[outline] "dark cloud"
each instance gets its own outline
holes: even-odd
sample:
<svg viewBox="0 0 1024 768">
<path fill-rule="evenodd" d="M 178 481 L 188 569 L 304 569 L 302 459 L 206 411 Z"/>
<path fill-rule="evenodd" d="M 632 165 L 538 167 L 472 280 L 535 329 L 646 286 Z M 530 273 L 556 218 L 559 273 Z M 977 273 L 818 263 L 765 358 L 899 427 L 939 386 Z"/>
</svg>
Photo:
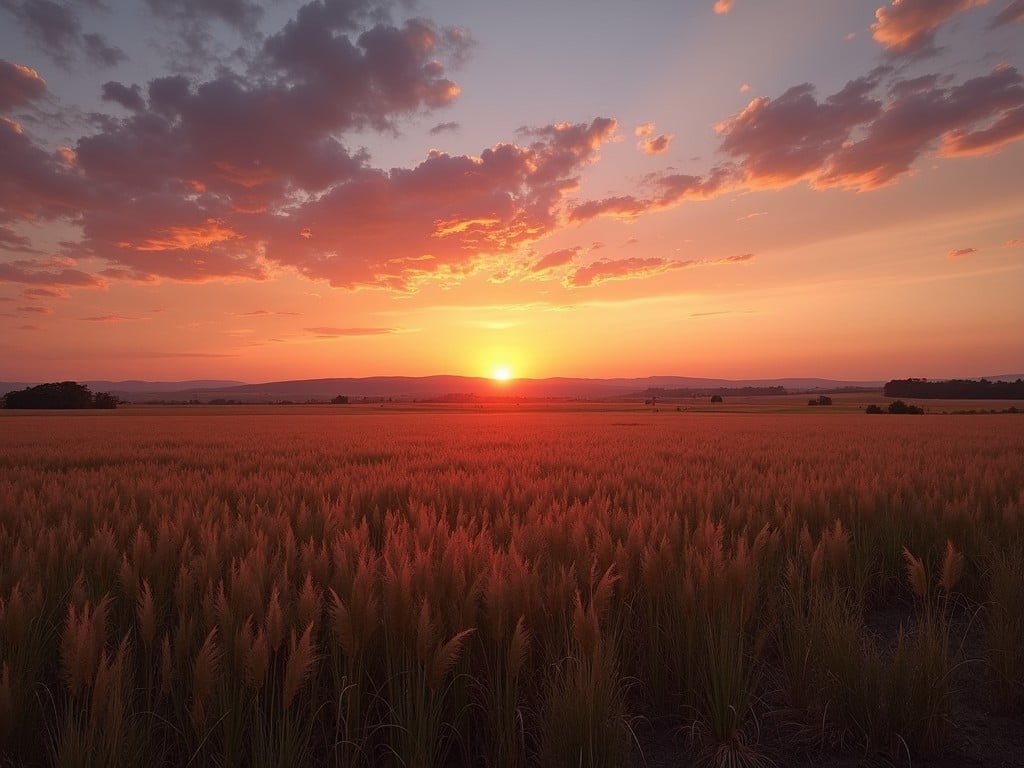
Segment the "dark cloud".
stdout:
<svg viewBox="0 0 1024 768">
<path fill-rule="evenodd" d="M 42 262 L 27 260 L 19 260 L 7 262 L 0 262 L 0 282 L 18 283 L 32 285 L 55 286 L 73 286 L 88 287 L 101 286 L 104 282 L 94 275 L 58 263 Z"/>
<path fill-rule="evenodd" d="M 74 216 L 80 213 L 89 198 L 88 191 L 80 175 L 66 163 L 66 156 L 60 153 L 47 153 L 35 145 L 19 124 L 9 119 L 0 117 L 0 168 L 4 168 L 0 176 L 0 222 L 18 219 L 54 218 L 61 216 Z"/>
<path fill-rule="evenodd" d="M 145 107 L 145 102 L 141 93 L 141 88 L 137 85 L 128 86 L 115 81 L 109 81 L 102 86 L 102 98 L 107 101 L 114 102 L 131 111 L 142 111 Z"/>
<path fill-rule="evenodd" d="M 1024 0 L 1012 0 L 991 22 L 990 27 L 993 28 L 1024 22 Z"/>
<path fill-rule="evenodd" d="M 452 121 L 445 122 L 439 123 L 429 130 L 429 135 L 437 135 L 448 132 L 458 132 L 461 127 L 460 123 Z"/>
<path fill-rule="evenodd" d="M 876 21 L 871 28 L 874 39 L 895 55 L 910 55 L 930 51 L 933 47 L 935 32 L 952 17 L 969 9 L 986 4 L 989 0 L 892 0 L 891 5 L 879 7 L 876 11 Z"/>
<path fill-rule="evenodd" d="M 6 227 L 0 226 L 0 250 L 11 252 L 16 252 L 32 254 L 38 254 L 42 252 L 37 249 L 33 248 L 29 238 L 19 234 L 10 228 Z"/>
<path fill-rule="evenodd" d="M 0 0 L 0 7 L 12 15 L 22 27 L 56 63 L 66 67 L 73 63 L 76 54 L 82 53 L 92 62 L 102 66 L 113 66 L 126 59 L 122 50 L 109 44 L 102 35 L 94 32 L 84 33 L 80 19 L 74 7 L 67 3 L 60 3 L 53 0 Z M 97 3 L 86 3 L 97 8 L 103 7 Z"/>
<path fill-rule="evenodd" d="M 0 59 L 0 112 L 6 112 L 25 105 L 44 96 L 47 91 L 46 83 L 35 69 Z"/>
<path fill-rule="evenodd" d="M 200 19 L 211 19 L 221 21 L 242 31 L 249 32 L 254 30 L 264 11 L 259 3 L 248 0 L 146 0 L 146 4 L 156 16 L 178 22 L 195 22 Z"/>
</svg>

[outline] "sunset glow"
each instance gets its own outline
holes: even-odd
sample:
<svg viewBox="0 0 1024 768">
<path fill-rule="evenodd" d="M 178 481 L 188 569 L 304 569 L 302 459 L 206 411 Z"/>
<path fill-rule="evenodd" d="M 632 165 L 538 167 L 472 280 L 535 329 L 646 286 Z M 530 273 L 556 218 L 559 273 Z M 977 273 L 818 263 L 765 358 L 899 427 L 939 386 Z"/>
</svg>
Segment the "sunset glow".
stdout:
<svg viewBox="0 0 1024 768">
<path fill-rule="evenodd" d="M 877 0 L 873 3 L 724 0 L 607 5 L 575 0 L 546 4 L 296 0 L 235 2 L 11 0 L 0 9 L 0 380 L 27 382 L 70 379 L 227 379 L 251 382 L 345 376 L 459 374 L 507 378 L 677 375 L 731 378 L 814 376 L 851 380 L 1015 374 L 1024 370 L 1024 184 L 1024 25 L 1020 2 Z"/>
</svg>

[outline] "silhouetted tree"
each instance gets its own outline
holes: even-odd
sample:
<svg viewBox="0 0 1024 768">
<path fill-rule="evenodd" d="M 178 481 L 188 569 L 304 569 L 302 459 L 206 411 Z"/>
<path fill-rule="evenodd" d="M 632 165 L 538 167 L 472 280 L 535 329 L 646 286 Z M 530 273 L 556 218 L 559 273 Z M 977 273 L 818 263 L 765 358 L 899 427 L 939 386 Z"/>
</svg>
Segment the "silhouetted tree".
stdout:
<svg viewBox="0 0 1024 768">
<path fill-rule="evenodd" d="M 897 400 L 889 404 L 888 411 L 891 414 L 923 414 L 924 412 L 923 408 L 913 405 L 908 404 L 901 400 Z"/>
<path fill-rule="evenodd" d="M 117 408 L 119 401 L 117 397 L 105 392 L 99 392 L 94 395 L 93 402 L 93 407 L 99 409 L 113 409 Z"/>
<path fill-rule="evenodd" d="M 8 392 L 3 398 L 3 407 L 10 409 L 81 409 L 98 408 L 109 409 L 117 407 L 118 399 L 108 393 L 97 393 L 94 397 L 87 386 L 71 381 L 63 381 L 38 385 L 18 391 Z"/>
<path fill-rule="evenodd" d="M 349 400 L 348 396 L 338 395 L 331 400 L 331 404 L 348 404 Z"/>
<path fill-rule="evenodd" d="M 885 412 L 882 408 L 875 404 L 869 404 L 865 410 L 865 413 L 870 414 L 882 414 Z"/>
<path fill-rule="evenodd" d="M 724 398 L 720 395 L 716 394 L 711 397 L 710 401 L 713 403 L 722 403 Z"/>
</svg>

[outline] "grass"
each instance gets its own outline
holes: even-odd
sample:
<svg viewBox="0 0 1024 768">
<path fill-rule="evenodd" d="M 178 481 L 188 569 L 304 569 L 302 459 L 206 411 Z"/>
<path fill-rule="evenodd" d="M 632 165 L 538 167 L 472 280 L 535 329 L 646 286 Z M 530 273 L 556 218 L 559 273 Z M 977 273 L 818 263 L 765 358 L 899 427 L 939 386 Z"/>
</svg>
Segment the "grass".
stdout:
<svg viewBox="0 0 1024 768">
<path fill-rule="evenodd" d="M 896 761 L 944 754 L 955 731 L 960 615 L 978 612 L 984 624 L 985 688 L 1000 711 L 1018 716 L 1024 699 L 1024 621 L 1023 468 L 1024 437 L 1014 419 L 946 416 L 875 420 L 851 410 L 770 415 L 740 414 L 571 409 L 408 412 L 303 409 L 128 409 L 98 416 L 0 415 L 0 765 L 174 765 L 495 766 L 644 764 L 635 733 L 640 722 L 691 736 L 689 760 L 706 765 L 762 766 L 822 748 Z M 880 635 L 867 618 L 896 611 L 902 625 Z"/>
</svg>

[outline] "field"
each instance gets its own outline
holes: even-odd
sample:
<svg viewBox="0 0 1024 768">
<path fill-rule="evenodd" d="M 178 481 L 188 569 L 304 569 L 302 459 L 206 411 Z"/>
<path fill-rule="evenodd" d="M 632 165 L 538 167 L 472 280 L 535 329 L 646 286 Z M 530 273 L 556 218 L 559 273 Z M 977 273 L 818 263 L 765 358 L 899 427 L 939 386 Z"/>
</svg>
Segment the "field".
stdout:
<svg viewBox="0 0 1024 768">
<path fill-rule="evenodd" d="M 864 416 L 860 395 L 831 409 L 749 403 L 721 409 L 696 408 L 336 407 L 141 408 L 57 414 L 0 412 L 0 766 L 496 766 L 601 766 L 1024 765 L 1024 416 Z"/>
</svg>

